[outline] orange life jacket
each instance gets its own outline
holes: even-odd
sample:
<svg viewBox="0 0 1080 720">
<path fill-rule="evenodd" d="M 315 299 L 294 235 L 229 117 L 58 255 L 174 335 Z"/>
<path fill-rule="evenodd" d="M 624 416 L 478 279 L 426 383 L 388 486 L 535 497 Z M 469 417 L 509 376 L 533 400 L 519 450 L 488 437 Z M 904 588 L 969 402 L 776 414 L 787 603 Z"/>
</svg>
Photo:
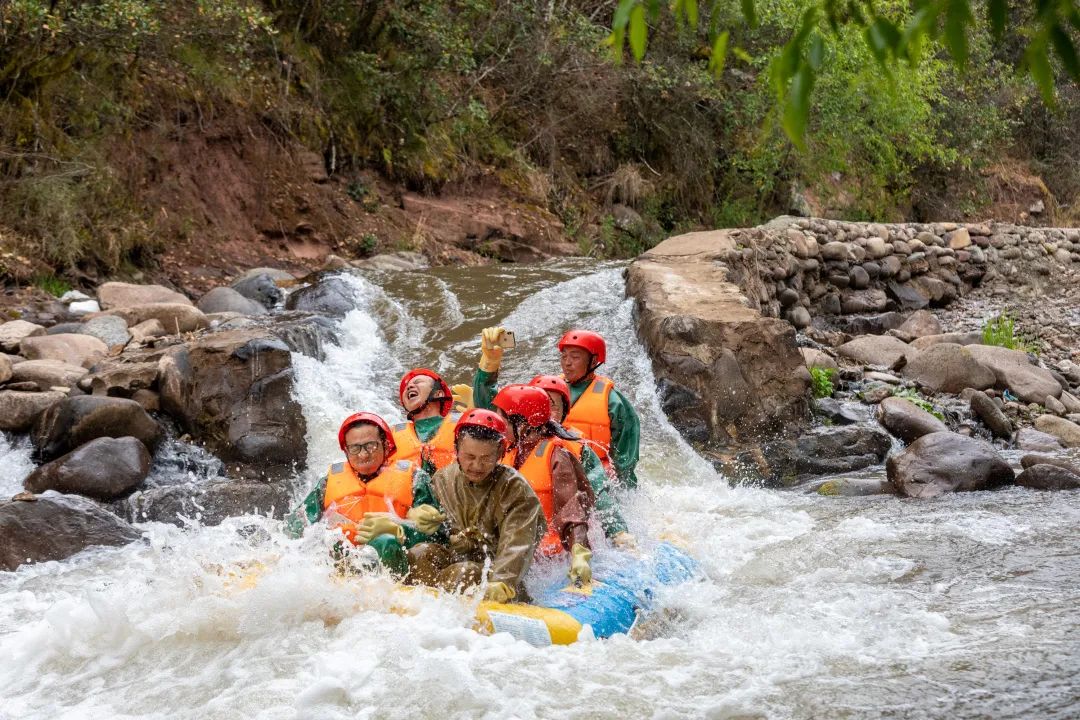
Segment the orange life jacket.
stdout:
<svg viewBox="0 0 1080 720">
<path fill-rule="evenodd" d="M 518 470 L 527 481 L 540 501 L 549 528 L 538 545 L 537 552 L 545 556 L 554 556 L 564 551 L 560 535 L 551 523 L 554 511 L 553 484 L 551 465 L 553 452 L 560 447 L 570 450 L 561 439 L 547 438 L 538 443 Z M 516 450 L 511 450 L 502 459 L 502 464 L 515 467 Z"/>
<path fill-rule="evenodd" d="M 343 462 L 332 465 L 328 471 L 323 504 L 323 509 L 332 528 L 340 527 L 350 542 L 354 541 L 356 527 L 367 512 L 392 512 L 403 518 L 411 507 L 413 499 L 413 475 L 417 466 L 406 459 L 390 462 L 372 481 L 364 482 L 358 477 L 349 463 Z"/>
<path fill-rule="evenodd" d="M 407 460 L 421 466 L 424 457 L 430 458 L 437 471 L 450 464 L 455 460 L 454 431 L 459 415 L 454 412 L 444 419 L 433 437 L 426 444 L 420 441 L 412 421 L 395 425 L 392 429 L 396 450 L 391 460 Z"/>
<path fill-rule="evenodd" d="M 610 394 L 614 386 L 613 381 L 604 376 L 596 375 L 590 385 L 570 408 L 562 424 L 581 433 L 581 441 L 594 450 L 605 465 L 609 464 L 609 450 L 611 442 L 611 419 L 608 411 Z"/>
</svg>

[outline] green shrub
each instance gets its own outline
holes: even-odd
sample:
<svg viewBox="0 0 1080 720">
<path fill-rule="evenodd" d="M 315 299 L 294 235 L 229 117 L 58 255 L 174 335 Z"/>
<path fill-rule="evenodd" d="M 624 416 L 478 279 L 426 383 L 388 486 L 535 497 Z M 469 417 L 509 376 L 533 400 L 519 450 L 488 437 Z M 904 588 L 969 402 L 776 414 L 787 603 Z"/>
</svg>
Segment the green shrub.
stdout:
<svg viewBox="0 0 1080 720">
<path fill-rule="evenodd" d="M 982 344 L 996 346 L 1038 354 L 1038 343 L 1025 337 L 1016 331 L 1015 320 L 1007 310 L 994 317 L 985 321 L 982 327 Z"/>
<path fill-rule="evenodd" d="M 60 297 L 72 289 L 71 285 L 66 281 L 53 275 L 36 275 L 31 282 L 33 285 L 55 297 Z"/>
<path fill-rule="evenodd" d="M 832 380 L 837 370 L 831 368 L 811 367 L 810 372 L 812 380 L 812 390 L 814 398 L 820 398 L 831 397 L 835 389 Z"/>
</svg>

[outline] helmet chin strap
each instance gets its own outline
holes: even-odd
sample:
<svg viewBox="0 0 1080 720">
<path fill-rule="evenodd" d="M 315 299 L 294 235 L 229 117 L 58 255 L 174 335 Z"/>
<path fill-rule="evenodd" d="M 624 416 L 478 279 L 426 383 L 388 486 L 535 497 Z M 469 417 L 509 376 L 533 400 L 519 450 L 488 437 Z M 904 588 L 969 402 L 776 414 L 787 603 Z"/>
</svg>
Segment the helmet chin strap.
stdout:
<svg viewBox="0 0 1080 720">
<path fill-rule="evenodd" d="M 415 415 L 419 413 L 433 402 L 444 402 L 452 399 L 442 395 L 437 395 L 435 394 L 438 388 L 438 383 L 433 383 L 432 387 L 427 397 L 424 402 L 412 411 L 407 411 L 407 418 L 411 421 Z"/>
</svg>

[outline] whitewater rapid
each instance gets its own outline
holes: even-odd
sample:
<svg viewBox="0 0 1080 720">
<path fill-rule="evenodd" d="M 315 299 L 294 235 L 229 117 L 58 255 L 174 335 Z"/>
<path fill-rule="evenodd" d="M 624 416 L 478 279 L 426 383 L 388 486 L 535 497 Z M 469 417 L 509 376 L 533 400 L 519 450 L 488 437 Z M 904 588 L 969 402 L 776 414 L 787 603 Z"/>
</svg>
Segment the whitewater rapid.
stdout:
<svg viewBox="0 0 1080 720">
<path fill-rule="evenodd" d="M 519 345 L 506 356 L 501 382 L 520 381 L 558 366 L 554 338 L 570 325 L 589 326 L 609 338 L 609 372 L 639 410 L 643 423 L 641 490 L 622 497 L 631 530 L 643 539 L 674 534 L 701 564 L 701 578 L 658 597 L 661 618 L 647 640 L 620 638 L 538 649 L 504 635 L 482 636 L 472 631 L 470 601 L 417 595 L 403 600 L 383 575 L 341 582 L 330 569 L 327 550 L 332 539 L 317 527 L 297 542 L 283 538 L 278 521 L 247 515 L 215 527 L 142 524 L 147 541 L 0 574 L 0 718 L 586 718 L 797 718 L 1076 717 L 1080 712 L 1076 677 L 1080 671 L 1080 493 L 1038 493 L 1017 488 L 915 501 L 887 497 L 841 498 L 732 487 L 681 440 L 660 412 L 649 362 L 633 331 L 632 304 L 623 297 L 622 267 L 569 260 L 545 265 L 348 276 L 357 307 L 342 320 L 340 345 L 327 345 L 323 362 L 296 354 L 297 392 L 308 428 L 309 469 L 295 481 L 298 498 L 337 455 L 336 427 L 347 413 L 366 408 L 398 421 L 397 381 L 407 368 L 424 363 L 456 382 L 470 382 L 482 327 L 499 322 L 515 330 Z M 0 438 L 0 493 L 15 491 L 32 466 L 26 441 Z"/>
</svg>

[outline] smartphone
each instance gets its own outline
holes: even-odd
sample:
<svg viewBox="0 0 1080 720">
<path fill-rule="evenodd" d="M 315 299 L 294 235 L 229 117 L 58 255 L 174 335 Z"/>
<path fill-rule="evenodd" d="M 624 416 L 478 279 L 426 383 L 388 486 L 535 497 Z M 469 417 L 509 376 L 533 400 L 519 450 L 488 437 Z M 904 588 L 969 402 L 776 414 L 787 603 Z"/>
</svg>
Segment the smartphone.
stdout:
<svg viewBox="0 0 1080 720">
<path fill-rule="evenodd" d="M 516 347 L 516 339 L 513 331 L 504 330 L 499 339 L 499 347 L 506 349 L 512 349 Z"/>
</svg>

